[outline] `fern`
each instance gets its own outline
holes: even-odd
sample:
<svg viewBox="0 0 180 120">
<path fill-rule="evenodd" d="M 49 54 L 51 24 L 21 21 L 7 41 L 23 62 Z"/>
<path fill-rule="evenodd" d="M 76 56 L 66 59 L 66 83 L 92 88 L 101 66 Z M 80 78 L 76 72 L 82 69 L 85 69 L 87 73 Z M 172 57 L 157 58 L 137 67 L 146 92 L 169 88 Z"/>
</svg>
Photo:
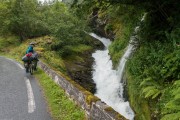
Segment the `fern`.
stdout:
<svg viewBox="0 0 180 120">
<path fill-rule="evenodd" d="M 180 112 L 180 98 L 177 99 L 173 100 L 172 100 L 166 104 L 165 108 L 167 108 L 171 110 L 179 110 Z"/>
<path fill-rule="evenodd" d="M 152 97 L 152 99 L 153 99 L 159 96 L 162 92 L 160 90 L 156 92 Z"/>
<path fill-rule="evenodd" d="M 180 97 L 180 93 L 179 95 L 180 91 L 180 87 L 179 90 L 178 90 L 175 92 L 176 94 L 174 98 L 177 99 L 179 99 Z"/>
<path fill-rule="evenodd" d="M 154 86 L 149 86 L 144 88 L 142 93 L 145 95 L 145 98 L 150 98 L 151 96 L 152 99 L 156 98 L 160 93 L 161 95 L 161 91 Z"/>
<path fill-rule="evenodd" d="M 178 112 L 176 113 L 168 114 L 161 118 L 161 120 L 179 120 L 180 118 L 180 112 Z"/>
<path fill-rule="evenodd" d="M 140 85 L 142 88 L 142 95 L 143 93 L 145 98 L 149 98 L 153 99 L 157 97 L 158 97 L 158 94 L 159 96 L 162 92 L 161 91 L 161 86 L 154 80 L 150 77 L 149 77 L 145 79 L 140 83 Z"/>
<path fill-rule="evenodd" d="M 173 99 L 168 102 L 165 106 L 165 108 L 172 110 L 176 110 L 180 111 L 180 93 L 179 95 L 180 89 L 180 80 L 176 81 L 173 85 L 173 89 L 171 91 L 172 96 L 173 94 Z"/>
<path fill-rule="evenodd" d="M 171 96 L 171 99 L 166 103 L 165 104 L 164 109 L 163 107 L 162 111 L 163 109 L 162 114 L 164 114 L 166 115 L 162 117 L 162 120 L 167 120 L 168 118 L 172 118 L 169 120 L 180 120 L 177 118 L 180 118 L 180 93 L 179 95 L 180 89 L 180 80 L 176 80 L 178 81 L 175 81 L 173 85 L 168 89 L 169 91 L 169 93 L 165 93 L 169 95 L 170 98 Z"/>
<path fill-rule="evenodd" d="M 147 83 L 151 83 L 152 79 L 153 78 L 149 77 L 145 79 L 141 82 L 140 86 L 142 86 L 140 87 L 147 85 Z"/>
<path fill-rule="evenodd" d="M 149 87 L 145 87 L 142 92 L 143 93 L 147 93 L 151 90 L 154 90 L 156 88 L 153 86 L 147 86 Z"/>
</svg>

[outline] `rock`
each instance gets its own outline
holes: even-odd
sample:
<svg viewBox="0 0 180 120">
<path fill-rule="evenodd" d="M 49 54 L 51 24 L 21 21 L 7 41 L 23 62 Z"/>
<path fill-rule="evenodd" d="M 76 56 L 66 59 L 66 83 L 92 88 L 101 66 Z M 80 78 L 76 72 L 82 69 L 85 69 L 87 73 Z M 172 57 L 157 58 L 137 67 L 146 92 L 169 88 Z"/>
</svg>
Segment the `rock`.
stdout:
<svg viewBox="0 0 180 120">
<path fill-rule="evenodd" d="M 81 60 L 75 60 L 77 59 L 71 60 L 73 59 L 69 60 L 66 60 L 65 64 L 68 74 L 71 78 L 72 79 L 83 87 L 87 90 L 94 94 L 96 91 L 96 86 L 92 78 L 92 70 L 93 70 L 92 66 L 94 62 L 94 60 L 92 56 L 92 53 L 97 49 L 102 49 L 104 48 L 103 44 L 99 41 L 89 36 L 89 37 L 92 41 L 91 40 L 91 44 L 94 49 L 83 52 L 79 57 L 80 57 L 84 60 L 79 61 Z"/>
<path fill-rule="evenodd" d="M 97 8 L 98 9 L 94 9 L 91 17 L 91 22 L 90 20 L 89 27 L 90 25 L 92 29 L 93 27 L 93 30 L 97 35 L 105 37 L 111 39 L 109 40 L 114 40 L 115 34 L 114 32 L 109 30 L 107 31 L 105 31 L 105 27 L 107 23 L 108 25 L 108 18 L 107 17 L 101 18 L 98 17 L 99 9 Z"/>
<path fill-rule="evenodd" d="M 95 93 L 95 87 L 96 89 L 95 84 L 92 78 L 92 65 L 94 60 L 93 59 L 91 56 L 92 54 L 93 53 L 89 51 L 88 55 L 87 53 L 82 55 L 82 57 L 84 60 L 84 62 L 80 62 L 74 61 L 72 64 L 72 61 L 66 61 L 66 65 L 65 63 L 68 73 L 68 75 L 75 81 L 87 90 L 91 92 L 91 93 Z"/>
</svg>

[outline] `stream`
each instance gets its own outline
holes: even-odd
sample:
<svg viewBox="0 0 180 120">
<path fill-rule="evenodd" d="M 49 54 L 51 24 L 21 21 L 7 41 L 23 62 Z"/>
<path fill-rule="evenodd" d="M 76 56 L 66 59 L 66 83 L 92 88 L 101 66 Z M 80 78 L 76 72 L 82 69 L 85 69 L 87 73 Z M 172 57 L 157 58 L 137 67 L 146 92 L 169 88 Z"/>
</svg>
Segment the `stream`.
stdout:
<svg viewBox="0 0 180 120">
<path fill-rule="evenodd" d="M 93 70 L 94 68 L 93 75 L 93 79 L 96 85 L 97 92 L 96 90 L 95 96 L 99 97 L 100 99 L 108 105 L 112 107 L 114 110 L 118 112 L 126 118 L 132 120 L 133 120 L 134 116 L 134 113 L 130 106 L 128 101 L 125 101 L 125 99 L 123 95 L 124 89 L 124 83 L 122 79 L 125 65 L 126 62 L 129 57 L 134 49 L 135 49 L 135 46 L 132 44 L 135 38 L 136 37 L 132 36 L 130 41 L 123 56 L 120 60 L 119 65 L 117 70 L 113 70 L 113 67 L 111 59 L 108 53 L 109 53 L 108 47 L 111 43 L 112 42 L 108 39 L 101 37 L 100 37 L 93 33 L 90 33 L 91 36 L 99 40 L 104 44 L 105 48 L 104 50 L 98 50 L 93 53 L 92 56 L 93 57 L 95 61 L 94 60 Z"/>
</svg>

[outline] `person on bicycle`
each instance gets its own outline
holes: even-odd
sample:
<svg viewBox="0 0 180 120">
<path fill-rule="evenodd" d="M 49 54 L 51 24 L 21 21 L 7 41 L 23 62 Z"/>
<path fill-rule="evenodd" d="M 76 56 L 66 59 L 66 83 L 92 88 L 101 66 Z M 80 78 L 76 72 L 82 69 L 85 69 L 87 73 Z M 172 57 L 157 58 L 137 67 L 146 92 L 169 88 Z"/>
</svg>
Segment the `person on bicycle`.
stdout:
<svg viewBox="0 0 180 120">
<path fill-rule="evenodd" d="M 33 47 L 34 48 L 35 43 L 33 42 L 31 42 L 28 47 L 26 51 L 26 54 L 32 53 L 32 56 L 35 63 L 35 70 L 37 70 L 37 62 L 39 61 L 38 58 L 38 54 L 34 51 Z"/>
</svg>

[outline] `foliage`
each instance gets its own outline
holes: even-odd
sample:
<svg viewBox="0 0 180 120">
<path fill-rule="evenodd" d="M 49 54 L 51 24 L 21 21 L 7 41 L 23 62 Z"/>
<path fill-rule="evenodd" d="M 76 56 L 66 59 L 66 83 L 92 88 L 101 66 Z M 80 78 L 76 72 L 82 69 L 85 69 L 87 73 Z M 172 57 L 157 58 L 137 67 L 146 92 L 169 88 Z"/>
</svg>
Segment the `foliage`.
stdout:
<svg viewBox="0 0 180 120">
<path fill-rule="evenodd" d="M 164 115 L 163 111 L 167 109 L 169 107 L 168 106 L 172 106 L 172 101 L 175 102 L 176 98 L 172 96 L 177 96 L 177 91 L 178 91 L 177 87 L 170 85 L 175 81 L 176 81 L 180 79 L 180 73 L 179 75 L 180 67 L 180 52 L 178 47 L 173 47 L 173 42 L 165 42 L 163 43 L 159 41 L 153 41 L 151 42 L 147 42 L 142 45 L 138 50 L 134 56 L 132 60 L 131 59 L 128 66 L 130 72 L 134 77 L 134 79 L 139 82 L 137 82 L 137 87 L 141 89 L 141 95 L 145 98 L 151 98 L 147 100 L 152 102 L 150 103 L 154 104 L 156 103 L 156 107 L 153 105 L 152 109 L 153 109 L 152 113 L 159 117 L 158 114 L 162 114 L 162 118 Z M 174 95 L 170 92 L 166 92 L 169 91 L 173 90 Z M 171 101 L 171 102 L 166 103 L 167 99 Z M 172 113 L 174 113 L 173 108 L 171 107 Z M 177 114 L 180 110 L 176 110 Z M 166 107 L 163 106 L 163 104 L 166 104 Z M 169 115 L 165 115 L 166 117 L 171 116 Z M 159 112 L 154 112 L 157 110 Z"/>
<path fill-rule="evenodd" d="M 20 37 L 21 41 L 27 38 L 29 38 L 55 33 L 58 28 L 63 20 L 65 21 L 69 19 L 67 10 L 68 10 L 63 3 L 57 1 L 52 4 L 52 5 L 47 4 L 41 5 L 43 4 L 38 4 L 37 0 L 14 0 L 10 1 L 4 0 L 4 1 L 0 3 L 0 15 L 1 19 L 0 23 L 2 27 L 0 28 L 1 33 L 5 33 L 8 32 L 16 35 Z"/>
<path fill-rule="evenodd" d="M 9 3 L 8 2 L 3 0 L 3 1 L 0 2 L 0 26 L 1 26 L 0 30 L 0 34 L 2 34 L 8 32 L 8 27 L 6 26 L 8 26 L 10 21 L 9 20 L 10 16 Z"/>
<path fill-rule="evenodd" d="M 178 80 L 174 82 L 172 86 L 166 89 L 165 94 L 169 96 L 164 97 L 166 96 L 164 96 L 162 97 L 163 101 L 167 101 L 161 106 L 163 107 L 162 112 L 162 119 L 160 120 L 169 120 L 167 119 L 178 120 L 180 117 L 180 94 L 179 96 L 180 88 L 180 80 Z M 172 99 L 169 99 L 170 98 Z"/>
<path fill-rule="evenodd" d="M 116 66 L 119 64 L 119 60 L 122 56 L 124 52 L 127 45 L 128 45 L 128 41 L 129 41 L 132 30 L 132 26 L 128 26 L 128 25 L 125 27 L 121 27 L 121 30 L 116 32 L 116 36 L 114 41 L 109 47 L 110 55 L 112 56 L 112 60 L 115 67 Z"/>
<path fill-rule="evenodd" d="M 18 40 L 18 37 L 14 36 L 10 36 L 12 37 L 0 37 L 0 51 L 2 51 L 6 49 L 8 47 L 12 45 L 19 45 L 20 44 Z"/>
<path fill-rule="evenodd" d="M 112 60 L 114 64 L 114 66 L 117 66 L 120 59 L 127 45 L 131 35 L 138 20 L 141 15 L 142 10 L 140 10 L 137 8 L 133 6 L 127 5 L 110 5 L 108 11 L 109 19 L 109 23 L 112 24 L 113 27 L 112 27 L 115 34 L 115 39 L 113 43 L 111 44 L 109 49 L 110 51 L 110 55 L 112 56 Z"/>
<path fill-rule="evenodd" d="M 84 30 L 86 29 L 85 24 L 86 23 L 81 20 L 77 19 L 73 14 L 71 14 L 68 8 L 64 3 L 57 1 L 56 1 L 49 3 L 40 4 L 35 0 L 14 0 L 10 1 L 4 0 L 0 4 L 0 19 L 0 25 L 2 26 L 0 29 L 0 33 L 2 34 L 7 33 L 7 32 L 15 35 L 20 37 L 21 42 L 25 39 L 40 36 L 46 35 L 50 35 L 54 36 L 57 40 L 57 42 L 51 46 L 52 50 L 57 51 L 57 52 L 60 56 L 65 57 L 74 54 L 78 53 L 77 52 L 73 50 L 76 46 L 82 45 L 86 46 L 92 43 L 85 39 L 84 40 L 85 36 Z"/>
<path fill-rule="evenodd" d="M 51 5 L 45 4 L 39 7 L 38 10 L 40 19 L 42 20 L 44 24 L 47 28 L 49 33 L 52 34 L 54 34 L 58 29 L 63 22 L 64 21 L 68 20 L 69 13 L 67 7 L 62 3 L 57 1 L 52 4 Z"/>
<path fill-rule="evenodd" d="M 135 116 L 135 120 L 152 120 L 151 117 L 151 113 L 149 105 L 147 100 L 140 94 L 141 88 L 139 86 L 140 83 L 139 78 L 136 78 L 129 73 L 129 71 L 126 71 L 127 81 L 128 87 L 128 91 L 129 101 L 132 108 L 136 115 Z M 129 64 L 128 63 L 128 68 L 131 67 L 133 67 Z"/>
<path fill-rule="evenodd" d="M 51 51 L 51 52 L 47 50 L 45 50 L 42 54 L 41 52 L 42 59 L 49 64 L 54 68 L 62 72 L 62 73 L 66 73 L 66 71 L 64 63 L 62 58 L 58 56 L 56 52 L 55 51 Z"/>
<path fill-rule="evenodd" d="M 20 36 L 21 40 L 21 41 L 25 39 L 26 38 L 38 36 L 42 35 L 45 31 L 41 23 L 42 21 L 38 19 L 37 8 L 37 1 L 35 0 L 16 0 L 12 1 L 10 9 L 11 10 L 10 21 L 9 28 L 10 32 L 19 36 Z"/>
<path fill-rule="evenodd" d="M 55 34 L 55 35 L 58 40 L 55 44 L 52 45 L 52 50 L 58 51 L 59 55 L 63 57 L 65 57 L 69 55 L 76 54 L 77 52 L 72 48 L 78 47 L 80 44 L 81 46 L 83 45 L 85 46 L 90 44 L 85 38 L 86 35 L 83 30 L 84 29 L 80 21 L 79 22 L 76 18 L 70 17 L 68 18 L 70 19 L 68 19 L 61 24 L 57 30 Z"/>
</svg>

